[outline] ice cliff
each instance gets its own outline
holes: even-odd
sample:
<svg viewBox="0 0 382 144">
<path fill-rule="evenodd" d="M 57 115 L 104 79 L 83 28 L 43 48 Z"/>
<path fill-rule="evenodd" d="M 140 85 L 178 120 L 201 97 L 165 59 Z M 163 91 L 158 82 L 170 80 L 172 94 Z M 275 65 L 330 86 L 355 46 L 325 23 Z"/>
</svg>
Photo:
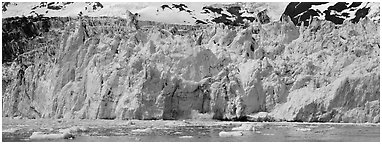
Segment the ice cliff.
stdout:
<svg viewBox="0 0 382 144">
<path fill-rule="evenodd" d="M 220 24 L 192 26 L 173 25 L 139 21 L 139 25 L 132 24 L 134 20 L 132 15 L 126 19 L 106 17 L 100 18 L 81 17 L 73 18 L 11 18 L 3 19 L 3 38 L 2 115 L 6 117 L 88 119 L 189 119 L 192 111 L 212 114 L 214 119 L 227 120 L 236 120 L 254 118 L 258 114 L 266 114 L 267 119 L 271 121 L 348 122 L 362 123 L 367 122 L 380 123 L 380 70 L 379 66 L 380 40 L 380 24 L 366 18 L 357 23 L 346 22 L 339 26 L 327 21 L 315 20 L 308 26 L 295 26 L 288 16 L 279 21 L 262 24 L 254 22 L 248 26 L 231 27 Z"/>
</svg>

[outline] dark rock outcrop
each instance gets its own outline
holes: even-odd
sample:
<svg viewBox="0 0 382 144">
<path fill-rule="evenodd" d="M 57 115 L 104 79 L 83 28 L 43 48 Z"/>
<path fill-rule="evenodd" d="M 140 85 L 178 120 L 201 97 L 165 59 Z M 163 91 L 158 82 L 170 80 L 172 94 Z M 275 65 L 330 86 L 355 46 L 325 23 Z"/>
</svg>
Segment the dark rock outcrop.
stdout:
<svg viewBox="0 0 382 144">
<path fill-rule="evenodd" d="M 359 22 L 360 19 L 364 18 L 369 14 L 370 8 L 369 2 L 358 2 L 350 2 L 352 3 L 342 2 L 333 3 L 325 2 L 290 2 L 286 8 L 283 14 L 289 16 L 292 20 L 295 25 L 299 25 L 303 24 L 307 27 L 312 21 L 312 19 L 317 18 L 319 19 L 333 22 L 335 24 L 343 24 L 345 20 L 351 21 L 351 22 L 355 23 Z"/>
</svg>

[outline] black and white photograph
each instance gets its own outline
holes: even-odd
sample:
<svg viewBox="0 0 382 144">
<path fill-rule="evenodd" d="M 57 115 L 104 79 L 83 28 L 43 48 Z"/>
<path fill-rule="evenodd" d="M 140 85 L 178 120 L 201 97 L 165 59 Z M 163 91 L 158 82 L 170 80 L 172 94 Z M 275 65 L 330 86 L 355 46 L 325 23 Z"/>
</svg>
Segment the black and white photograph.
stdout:
<svg viewBox="0 0 382 144">
<path fill-rule="evenodd" d="M 380 142 L 380 10 L 380 1 L 347 2 L 331 1 L 327 2 L 257 1 L 162 1 L 70 2 L 31 2 L 2 2 L 2 68 L 2 107 L 2 142 L 177 142 L 228 142 L 232 143 L 245 142 Z"/>
</svg>

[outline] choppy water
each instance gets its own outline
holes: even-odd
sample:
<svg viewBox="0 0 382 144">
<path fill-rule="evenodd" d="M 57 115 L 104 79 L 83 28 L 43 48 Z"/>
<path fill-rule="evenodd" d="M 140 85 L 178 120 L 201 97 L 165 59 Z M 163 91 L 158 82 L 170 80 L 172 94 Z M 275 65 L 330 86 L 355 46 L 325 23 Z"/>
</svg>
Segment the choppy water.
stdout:
<svg viewBox="0 0 382 144">
<path fill-rule="evenodd" d="M 229 142 L 278 142 L 299 141 L 320 142 L 324 142 L 328 141 L 333 142 L 360 142 L 376 142 L 380 141 L 380 125 L 362 125 L 340 124 L 276 124 L 268 123 L 267 125 L 257 129 L 256 131 L 244 131 L 244 136 L 230 137 L 219 137 L 219 132 L 224 131 L 231 131 L 234 125 L 216 126 L 184 126 L 172 127 L 152 128 L 152 132 L 147 133 L 137 132 L 131 132 L 137 127 L 125 127 L 121 126 L 107 127 L 91 127 L 89 132 L 76 133 L 76 138 L 74 139 L 44 140 L 47 141 L 78 142 L 129 142 L 133 141 L 156 142 L 222 142 L 220 141 Z M 27 138 L 31 135 L 32 131 L 26 131 L 28 132 L 8 133 L 2 133 L 4 142 L 13 141 L 32 141 Z M 185 139 L 180 137 L 185 136 Z"/>
</svg>

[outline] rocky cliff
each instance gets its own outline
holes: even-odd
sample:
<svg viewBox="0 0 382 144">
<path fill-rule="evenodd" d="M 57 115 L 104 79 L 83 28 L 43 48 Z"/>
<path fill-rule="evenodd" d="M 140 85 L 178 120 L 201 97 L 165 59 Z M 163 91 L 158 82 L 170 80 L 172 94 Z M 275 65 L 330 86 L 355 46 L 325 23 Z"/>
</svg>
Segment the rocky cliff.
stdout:
<svg viewBox="0 0 382 144">
<path fill-rule="evenodd" d="M 214 119 L 227 120 L 247 119 L 252 118 L 259 120 L 263 117 L 270 121 L 368 122 L 379 123 L 380 111 L 380 82 L 379 54 L 380 47 L 379 24 L 366 18 L 357 23 L 346 22 L 339 26 L 327 21 L 315 20 L 308 26 L 296 27 L 288 17 L 284 17 L 282 21 L 263 24 L 255 23 L 245 27 L 228 27 L 223 25 L 183 26 L 161 24 L 145 25 L 141 21 L 139 26 L 131 23 L 132 19 L 104 17 L 100 18 L 79 17 L 75 18 L 22 19 L 14 18 L 3 19 L 3 41 L 2 114 L 6 117 L 92 119 L 187 119 L 192 117 L 193 111 L 212 114 Z"/>
</svg>

